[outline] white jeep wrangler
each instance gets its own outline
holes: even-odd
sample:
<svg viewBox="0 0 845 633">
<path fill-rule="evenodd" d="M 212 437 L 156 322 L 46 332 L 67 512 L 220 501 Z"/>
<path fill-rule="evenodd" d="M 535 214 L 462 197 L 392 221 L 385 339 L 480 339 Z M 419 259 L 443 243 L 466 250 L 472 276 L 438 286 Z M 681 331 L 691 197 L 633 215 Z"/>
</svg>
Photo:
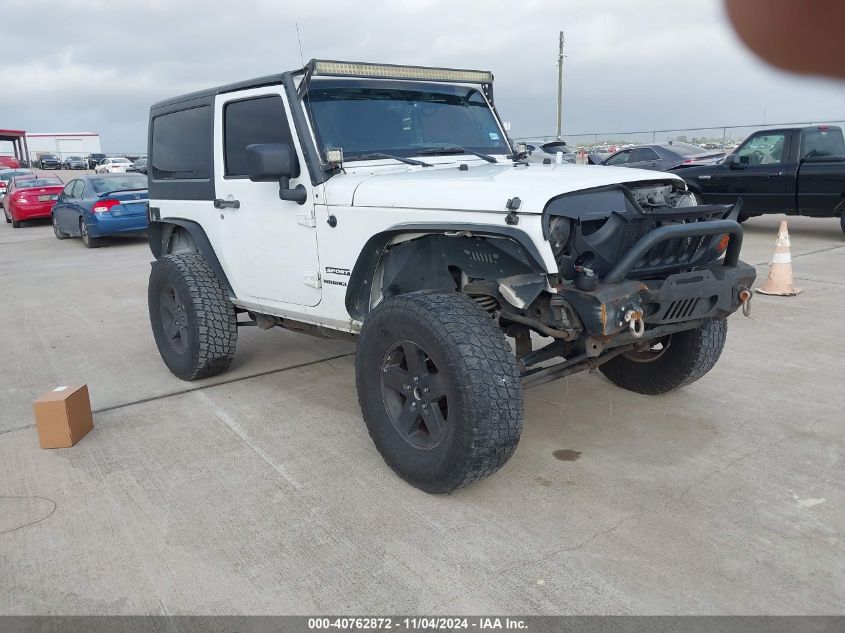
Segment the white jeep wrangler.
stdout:
<svg viewBox="0 0 845 633">
<path fill-rule="evenodd" d="M 428 492 L 447 492 L 496 472 L 514 452 L 522 430 L 523 388 L 596 367 L 615 384 L 640 393 L 660 394 L 697 380 L 715 365 L 726 339 L 726 318 L 747 301 L 756 270 L 738 260 L 743 232 L 736 220 L 740 206 L 698 206 L 681 179 L 670 174 L 620 168 L 528 163 L 510 141 L 493 104 L 490 72 L 312 60 L 304 68 L 169 99 L 151 107 L 149 130 L 150 245 L 154 256 L 148 299 L 152 329 L 163 361 L 175 375 L 187 381 L 219 374 L 233 361 L 239 325 L 278 326 L 318 335 L 357 337 L 356 378 L 360 406 L 373 441 L 389 465 L 409 483 Z"/>
</svg>

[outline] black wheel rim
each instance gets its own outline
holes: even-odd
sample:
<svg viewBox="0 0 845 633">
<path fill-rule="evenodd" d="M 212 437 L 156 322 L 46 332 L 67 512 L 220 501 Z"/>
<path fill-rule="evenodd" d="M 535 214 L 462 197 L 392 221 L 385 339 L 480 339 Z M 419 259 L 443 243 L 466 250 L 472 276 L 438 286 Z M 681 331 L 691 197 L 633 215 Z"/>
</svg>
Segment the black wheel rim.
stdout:
<svg viewBox="0 0 845 633">
<path fill-rule="evenodd" d="M 160 298 L 160 316 L 165 336 L 168 342 L 174 350 L 181 354 L 187 352 L 187 339 L 188 333 L 186 312 L 178 292 L 172 285 L 167 285 L 161 289 Z"/>
<path fill-rule="evenodd" d="M 446 433 L 448 422 L 448 405 L 445 380 L 430 355 L 418 345 L 409 341 L 401 341 L 394 344 L 383 357 L 381 371 L 382 396 L 388 417 L 396 430 L 403 439 L 416 448 L 425 449 L 433 448 L 441 442 Z"/>
</svg>

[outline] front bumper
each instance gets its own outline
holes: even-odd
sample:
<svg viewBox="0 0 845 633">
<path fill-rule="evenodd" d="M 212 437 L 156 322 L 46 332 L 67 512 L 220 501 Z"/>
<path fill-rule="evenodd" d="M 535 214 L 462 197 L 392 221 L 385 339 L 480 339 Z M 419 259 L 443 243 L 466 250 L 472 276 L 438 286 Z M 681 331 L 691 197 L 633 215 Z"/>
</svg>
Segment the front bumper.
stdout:
<svg viewBox="0 0 845 633">
<path fill-rule="evenodd" d="M 645 326 L 643 338 L 648 339 L 650 329 L 711 318 L 724 319 L 742 306 L 741 292 L 750 288 L 756 277 L 756 269 L 740 260 L 734 265 L 726 265 L 720 261 L 691 271 L 674 274 L 658 280 L 625 280 L 614 283 L 601 283 L 593 290 L 581 290 L 573 285 L 558 288 L 558 293 L 571 304 L 578 314 L 588 334 L 607 343 L 619 334 L 628 331 L 630 325 L 625 316 L 632 312 L 642 316 Z"/>
</svg>

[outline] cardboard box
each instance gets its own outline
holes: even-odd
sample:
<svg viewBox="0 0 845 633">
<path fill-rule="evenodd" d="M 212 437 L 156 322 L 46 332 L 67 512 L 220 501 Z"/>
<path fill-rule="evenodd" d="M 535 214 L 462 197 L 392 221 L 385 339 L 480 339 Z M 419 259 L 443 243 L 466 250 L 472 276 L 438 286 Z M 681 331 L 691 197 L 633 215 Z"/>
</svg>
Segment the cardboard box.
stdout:
<svg viewBox="0 0 845 633">
<path fill-rule="evenodd" d="M 41 448 L 63 448 L 73 446 L 94 427 L 87 385 L 77 385 L 75 386 L 61 386 L 39 397 L 34 403 L 34 412 L 39 440 Z"/>
</svg>

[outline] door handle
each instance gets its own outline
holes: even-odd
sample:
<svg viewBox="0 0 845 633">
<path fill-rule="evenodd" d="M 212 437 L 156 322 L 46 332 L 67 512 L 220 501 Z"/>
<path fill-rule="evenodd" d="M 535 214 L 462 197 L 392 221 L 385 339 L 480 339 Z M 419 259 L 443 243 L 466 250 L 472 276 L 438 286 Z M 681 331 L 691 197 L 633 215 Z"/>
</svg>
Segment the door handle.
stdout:
<svg viewBox="0 0 845 633">
<path fill-rule="evenodd" d="M 233 200 L 215 199 L 213 202 L 215 208 L 220 209 L 227 208 L 231 208 L 236 209 L 240 208 L 240 204 L 239 200 Z"/>
</svg>

